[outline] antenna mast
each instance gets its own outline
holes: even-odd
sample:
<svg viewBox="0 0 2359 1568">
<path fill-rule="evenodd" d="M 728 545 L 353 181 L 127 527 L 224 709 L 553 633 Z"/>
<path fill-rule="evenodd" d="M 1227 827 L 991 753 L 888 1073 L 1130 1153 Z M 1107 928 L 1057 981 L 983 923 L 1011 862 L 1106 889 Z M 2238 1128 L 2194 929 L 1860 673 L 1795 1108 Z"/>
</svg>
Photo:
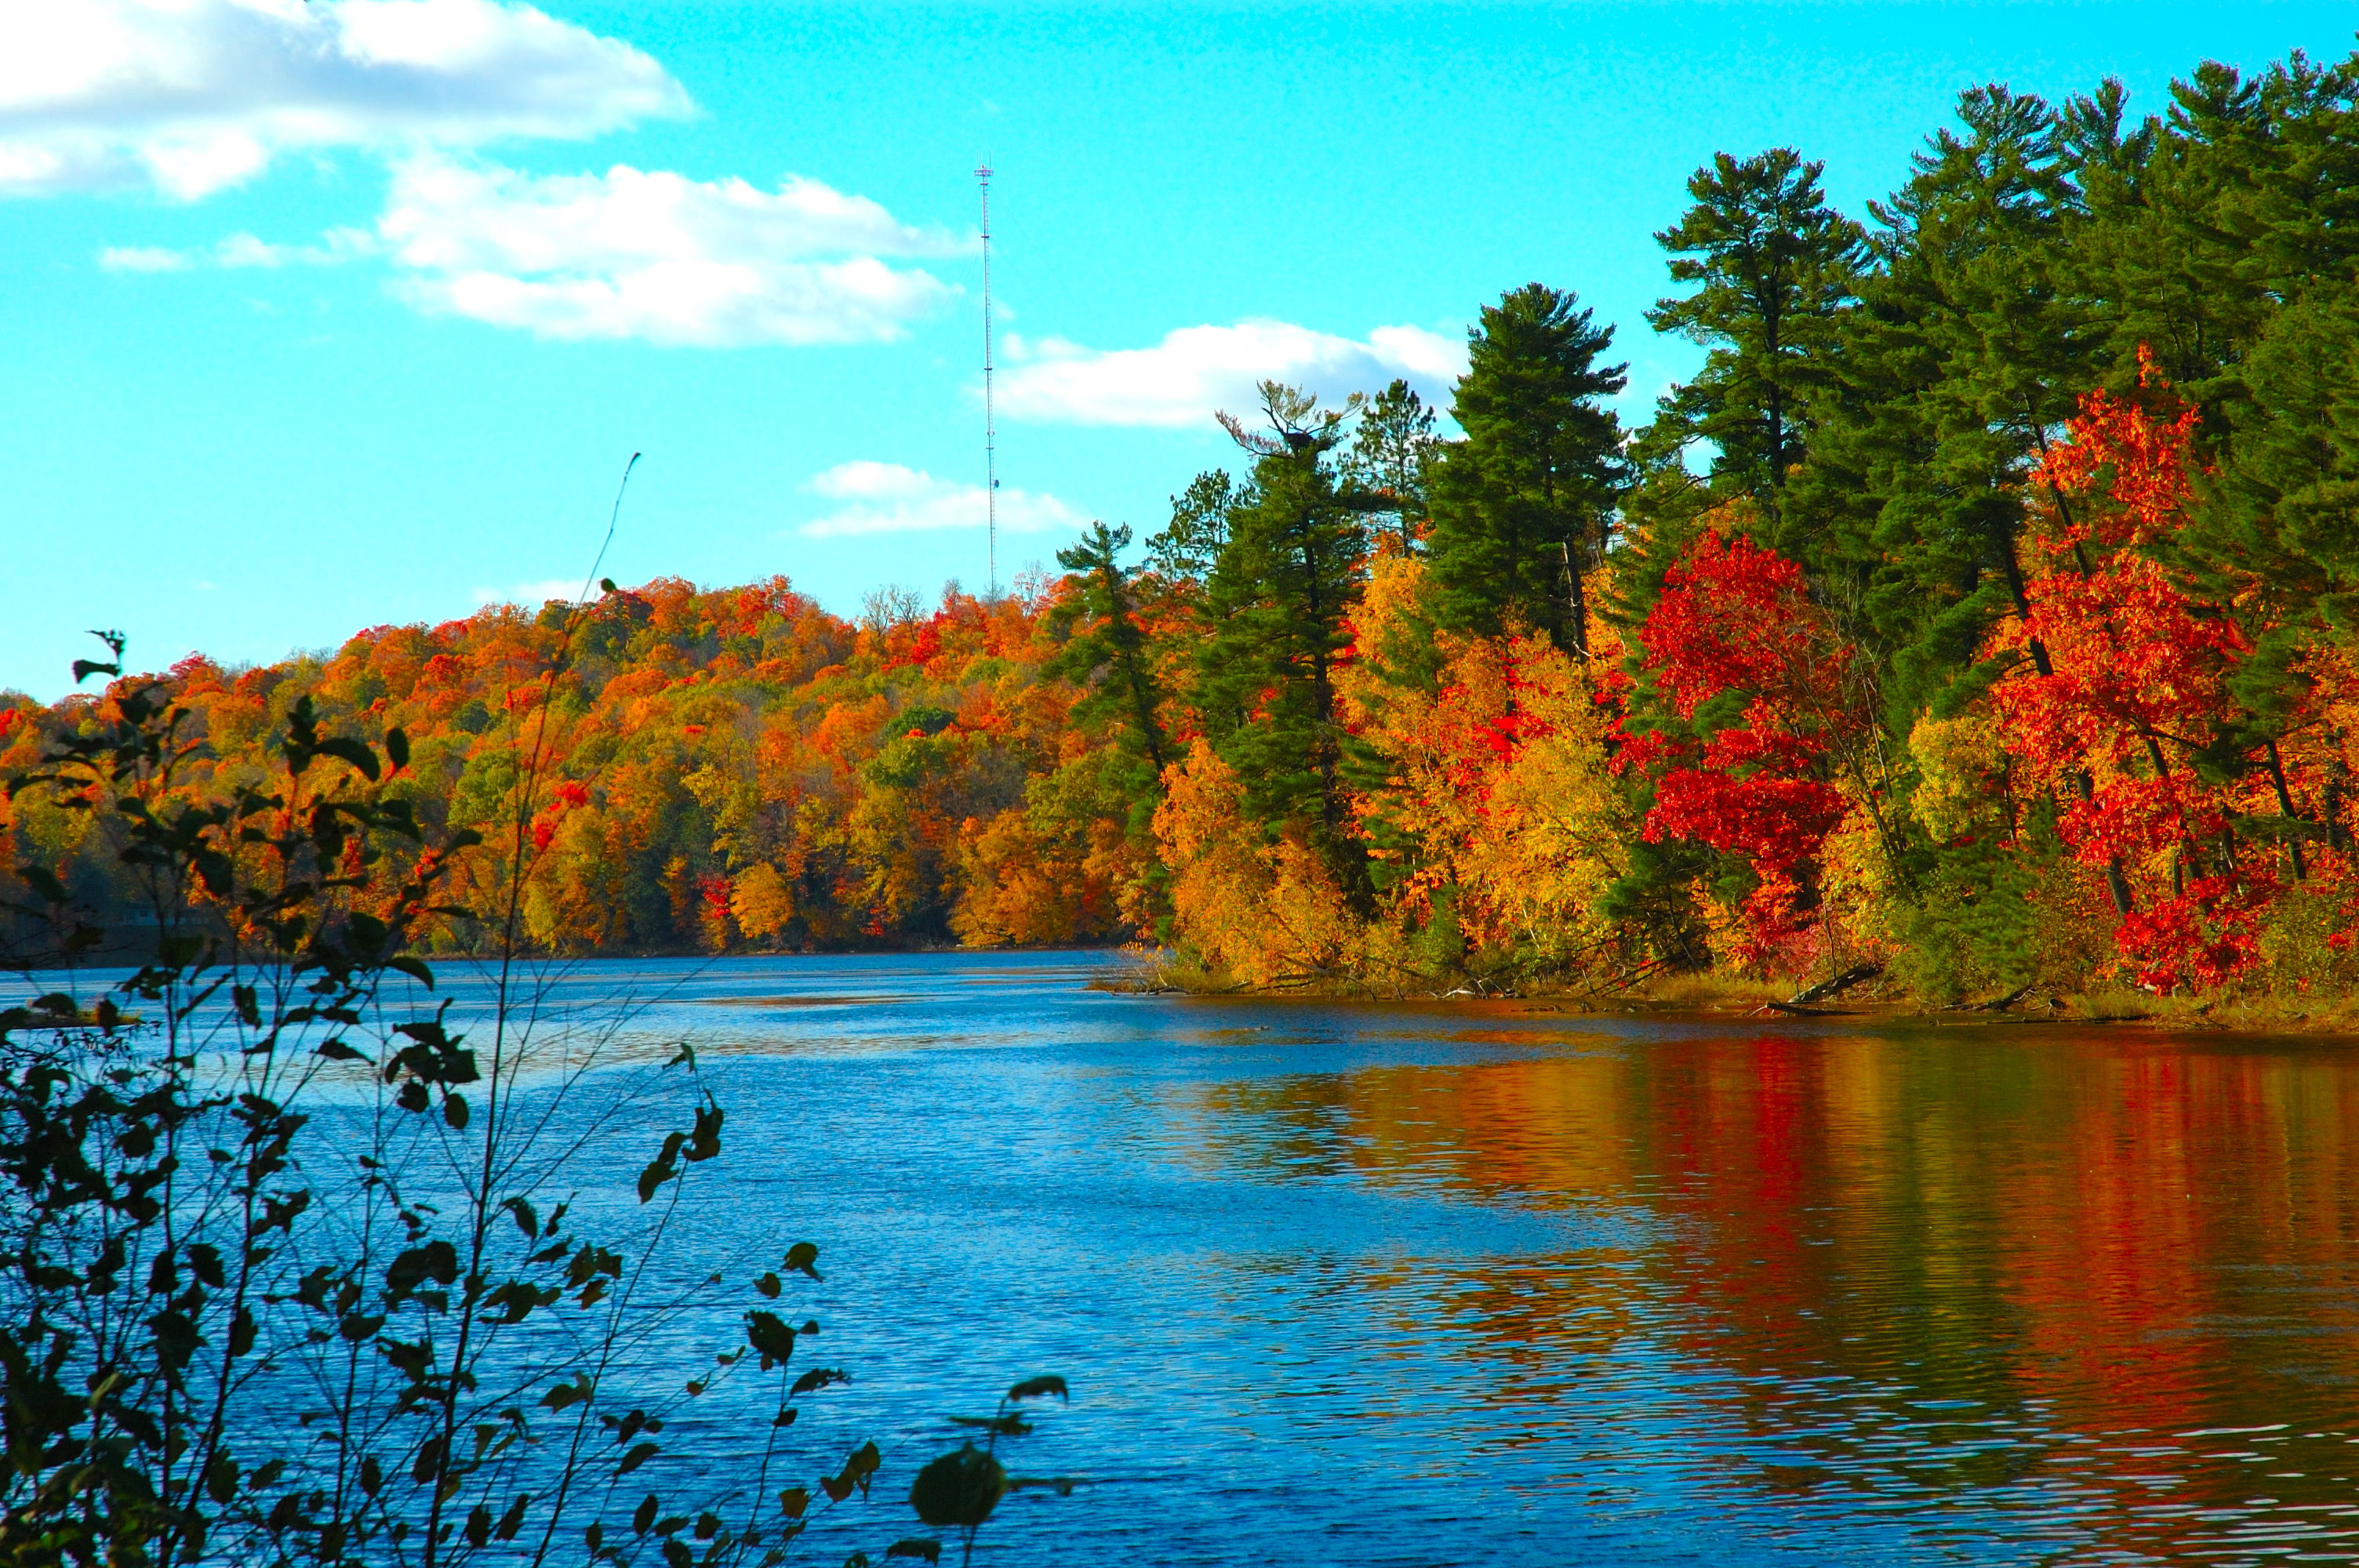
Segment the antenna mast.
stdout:
<svg viewBox="0 0 2359 1568">
<path fill-rule="evenodd" d="M 988 597 L 996 597 L 996 508 L 995 383 L 990 258 L 989 183 L 994 171 L 985 164 L 975 168 L 981 194 L 981 231 L 983 270 L 983 363 L 984 382 Z"/>
</svg>

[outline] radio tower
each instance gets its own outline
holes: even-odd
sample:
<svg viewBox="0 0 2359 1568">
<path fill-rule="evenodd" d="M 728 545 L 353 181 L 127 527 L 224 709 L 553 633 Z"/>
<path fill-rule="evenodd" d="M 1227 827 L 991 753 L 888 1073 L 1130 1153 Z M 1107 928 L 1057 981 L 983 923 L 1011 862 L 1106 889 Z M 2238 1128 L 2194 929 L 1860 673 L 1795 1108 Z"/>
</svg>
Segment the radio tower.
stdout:
<svg viewBox="0 0 2359 1568">
<path fill-rule="evenodd" d="M 984 382 L 985 424 L 988 597 L 997 597 L 995 542 L 996 537 L 995 416 L 994 398 L 994 327 L 991 298 L 989 196 L 989 182 L 994 171 L 986 164 L 974 170 L 980 187 L 982 217 L 981 231 L 983 266 L 983 362 Z"/>
</svg>

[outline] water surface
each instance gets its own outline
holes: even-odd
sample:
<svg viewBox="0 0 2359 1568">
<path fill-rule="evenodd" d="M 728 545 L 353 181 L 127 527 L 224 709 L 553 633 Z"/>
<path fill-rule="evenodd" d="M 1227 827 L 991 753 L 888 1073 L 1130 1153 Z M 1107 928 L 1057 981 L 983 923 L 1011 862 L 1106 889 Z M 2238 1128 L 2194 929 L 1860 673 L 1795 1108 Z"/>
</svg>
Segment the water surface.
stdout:
<svg viewBox="0 0 2359 1568">
<path fill-rule="evenodd" d="M 1020 1493 L 983 1537 L 979 1562 L 1169 1563 L 2222 1563 L 2351 1561 L 2359 1548 L 2359 1058 L 2339 1042 L 2183 1037 L 2091 1026 L 1703 1023 L 1483 1005 L 1389 1008 L 1125 996 L 1089 989 L 1095 957 L 1039 955 L 589 964 L 560 993 L 584 1005 L 634 997 L 638 1043 L 693 1040 L 732 1118 L 723 1169 L 689 1199 L 699 1246 L 769 1251 L 805 1236 L 825 1248 L 828 1356 L 857 1375 L 832 1417 L 879 1433 L 896 1454 L 857 1543 L 891 1539 L 908 1469 L 940 1446 L 942 1412 L 980 1407 L 1016 1376 L 1060 1371 L 1076 1391 L 1016 1454 L 1018 1470 L 1088 1477 L 1071 1498 Z"/>
</svg>

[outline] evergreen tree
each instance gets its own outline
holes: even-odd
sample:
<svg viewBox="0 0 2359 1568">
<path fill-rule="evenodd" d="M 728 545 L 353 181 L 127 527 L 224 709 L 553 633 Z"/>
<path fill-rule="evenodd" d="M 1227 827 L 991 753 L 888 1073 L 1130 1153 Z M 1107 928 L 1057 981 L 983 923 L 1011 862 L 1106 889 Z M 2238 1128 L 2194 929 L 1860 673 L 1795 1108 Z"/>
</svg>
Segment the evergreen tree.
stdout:
<svg viewBox="0 0 2359 1568">
<path fill-rule="evenodd" d="M 2143 343 L 2173 384 L 2211 415 L 2215 412 L 2215 379 L 2234 362 L 2238 345 L 2255 334 L 2272 303 L 2254 285 L 2260 258 L 2253 250 L 2252 203 L 2274 157 L 2262 85 L 2217 62 L 2206 62 L 2188 80 L 2173 83 L 2174 111 L 2157 128 L 2147 156 L 2091 181 L 2091 217 L 2075 247 L 2084 293 L 2102 305 L 2116 366 L 2115 389 L 2124 389 L 2133 377 L 2136 348 Z"/>
<path fill-rule="evenodd" d="M 1875 204 L 1875 262 L 1857 285 L 1862 303 L 1838 319 L 1826 381 L 1814 398 L 1816 437 L 1789 492 L 1788 539 L 1850 632 L 1888 669 L 1891 720 L 1901 730 L 1967 668 L 1995 618 L 2025 610 L 2018 547 L 2028 474 L 2081 392 L 2104 373 L 2101 335 L 2091 331 L 2089 306 L 2072 295 L 2066 234 L 2080 204 L 2063 118 L 2039 99 L 1984 87 L 1961 95 L 1959 134 L 1944 129 L 1914 159 L 1911 181 L 1887 202 Z"/>
<path fill-rule="evenodd" d="M 1440 441 L 1433 435 L 1434 414 L 1405 380 L 1397 379 L 1365 403 L 1352 446 L 1341 465 L 1345 481 L 1369 492 L 1393 519 L 1400 551 L 1413 553 L 1428 517 L 1428 471 Z"/>
<path fill-rule="evenodd" d="M 1647 316 L 1656 330 L 1683 336 L 1711 351 L 1701 373 L 1664 400 L 1652 440 L 1681 448 L 1700 438 L 1714 445 L 1713 477 L 1729 489 L 1754 496 L 1775 531 L 1789 469 L 1800 460 L 1808 434 L 1811 396 L 1823 381 L 1836 319 L 1851 299 L 1864 246 L 1861 229 L 1826 205 L 1818 180 L 1823 167 L 1783 147 L 1741 160 L 1723 153 L 1690 178 L 1688 188 L 1694 203 L 1678 224 L 1654 236 L 1669 255 L 1672 280 L 1699 287 L 1685 298 L 1663 298 Z"/>
<path fill-rule="evenodd" d="M 2187 547 L 2218 599 L 2232 583 L 2256 579 L 2263 592 L 2262 617 L 2272 622 L 2299 624 L 2322 613 L 2346 633 L 2359 632 L 2359 285 L 2322 280 L 2275 316 L 2240 365 L 2240 392 L 2227 413 L 2234 433 L 2219 449 L 2220 463 Z"/>
<path fill-rule="evenodd" d="M 1469 371 L 1458 384 L 1452 411 L 1465 439 L 1444 449 L 1433 481 L 1430 549 L 1443 624 L 1495 635 L 1514 622 L 1545 633 L 1560 649 L 1586 657 L 1590 620 L 1582 579 L 1603 551 L 1618 490 L 1628 479 L 1618 421 L 1600 400 L 1624 389 L 1625 366 L 1597 363 L 1612 341 L 1612 328 L 1598 326 L 1573 294 L 1534 283 L 1506 294 L 1470 334 Z"/>
<path fill-rule="evenodd" d="M 1057 655 L 1043 665 L 1044 673 L 1072 680 L 1088 689 L 1070 711 L 1072 721 L 1086 730 L 1113 731 L 1118 750 L 1151 768 L 1150 786 L 1170 759 L 1159 715 L 1160 691 L 1149 660 L 1148 642 L 1135 616 L 1133 570 L 1120 564 L 1119 555 L 1132 541 L 1128 526 L 1111 527 L 1095 521 L 1076 546 L 1057 551 L 1057 560 L 1071 575 L 1074 591 L 1052 614 L 1052 629 L 1069 635 Z"/>
<path fill-rule="evenodd" d="M 1340 492 L 1330 458 L 1356 400 L 1343 410 L 1320 410 L 1313 398 L 1293 388 L 1265 382 L 1260 430 L 1224 414 L 1221 422 L 1255 460 L 1247 495 L 1228 514 L 1228 535 L 1206 583 L 1204 633 L 1196 661 L 1200 718 L 1211 741 L 1244 780 L 1245 810 L 1269 832 L 1301 831 L 1334 869 L 1348 895 L 1365 898 L 1364 849 L 1352 832 L 1342 765 L 1343 738 L 1332 676 L 1347 640 L 1346 614 L 1358 597 L 1368 537 L 1361 512 Z"/>
<path fill-rule="evenodd" d="M 1957 131 L 1940 130 L 1913 160 L 1912 179 L 1886 203 L 1874 204 L 1875 267 L 1860 281 L 1861 305 L 1839 321 L 1832 384 L 1816 399 L 1819 427 L 1793 493 L 1797 538 L 1848 632 L 1872 654 L 1893 740 L 1903 741 L 1920 714 L 1953 710 L 2005 672 L 2005 663 L 1975 664 L 1993 627 L 2030 611 L 2020 546 L 2032 474 L 2082 391 L 2106 374 L 2106 338 L 2077 278 L 2071 240 L 2086 210 L 2080 177 L 2089 167 L 2128 168 L 2141 153 L 2136 139 L 2120 135 L 2120 92 L 2113 84 L 2057 112 L 2040 99 L 1987 86 L 1960 95 Z M 1951 866 L 1951 851 L 1919 842 L 1902 851 L 1895 881 L 1954 903 L 1962 875 L 1990 867 L 1975 855 Z M 2127 912 L 2128 888 L 2117 863 L 2107 877 L 2115 908 Z M 2035 636 L 2027 650 L 2037 673 L 2049 673 L 2049 652 Z M 2047 486 L 2040 503 L 2068 516 L 2072 503 Z M 2084 800 L 2093 784 L 2084 773 L 2073 781 Z"/>
<path fill-rule="evenodd" d="M 1198 474 L 1180 495 L 1171 497 L 1172 515 L 1167 527 L 1147 539 L 1146 547 L 1153 568 L 1169 582 L 1201 582 L 1211 569 L 1228 538 L 1230 514 L 1244 501 L 1241 490 L 1225 471 L 1215 470 Z"/>
<path fill-rule="evenodd" d="M 2182 211 L 2176 237 L 2148 241 L 2151 257 L 2122 245 L 2101 253 L 2106 282 L 2124 298 L 2119 341 L 2149 343 L 2178 394 L 2197 402 L 2217 471 L 2184 545 L 2187 562 L 2218 589 L 2241 572 L 2256 577 L 2266 620 L 2298 619 L 2321 608 L 2347 625 L 2359 622 L 2345 597 L 2359 589 L 2359 538 L 2353 535 L 2354 353 L 2359 353 L 2359 71 L 2352 61 L 2323 69 L 2299 56 L 2248 82 L 2229 68 L 2209 64 L 2174 90 L 2176 106 L 2157 174 L 2137 189 L 2145 207 Z M 2169 308 L 2179 298 L 2201 308 L 2201 319 Z M 2136 211 L 2117 225 L 2147 238 Z M 2190 352 L 2176 363 L 2165 345 L 2181 344 Z M 2210 257 L 2199 265 L 2184 254 L 2198 246 Z"/>
</svg>

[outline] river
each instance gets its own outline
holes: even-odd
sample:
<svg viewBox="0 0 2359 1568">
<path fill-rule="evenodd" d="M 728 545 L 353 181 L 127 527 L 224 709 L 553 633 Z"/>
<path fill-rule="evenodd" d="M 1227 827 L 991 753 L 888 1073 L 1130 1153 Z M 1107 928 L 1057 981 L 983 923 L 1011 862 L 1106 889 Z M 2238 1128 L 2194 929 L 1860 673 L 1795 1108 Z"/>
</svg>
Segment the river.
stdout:
<svg viewBox="0 0 2359 1568">
<path fill-rule="evenodd" d="M 818 1396 L 840 1431 L 874 1431 L 892 1450 L 876 1498 L 842 1515 L 870 1552 L 902 1530 L 908 1473 L 941 1444 L 943 1412 L 982 1409 L 1015 1378 L 1059 1372 L 1074 1392 L 1011 1452 L 1018 1472 L 1082 1477 L 1074 1493 L 1019 1492 L 982 1536 L 977 1562 L 1173 1563 L 2093 1563 L 2349 1561 L 2359 1545 L 2359 1056 L 2339 1041 L 2178 1036 L 2106 1025 L 1674 1021 L 1510 1003 L 1388 1007 L 1123 995 L 1088 988 L 1106 960 L 1070 953 L 584 964 L 569 973 L 560 999 L 634 1005 L 624 1044 L 690 1040 L 729 1116 L 726 1152 L 688 1197 L 695 1246 L 770 1253 L 804 1237 L 821 1244 L 827 1283 L 807 1289 L 853 1386 Z"/>
</svg>

